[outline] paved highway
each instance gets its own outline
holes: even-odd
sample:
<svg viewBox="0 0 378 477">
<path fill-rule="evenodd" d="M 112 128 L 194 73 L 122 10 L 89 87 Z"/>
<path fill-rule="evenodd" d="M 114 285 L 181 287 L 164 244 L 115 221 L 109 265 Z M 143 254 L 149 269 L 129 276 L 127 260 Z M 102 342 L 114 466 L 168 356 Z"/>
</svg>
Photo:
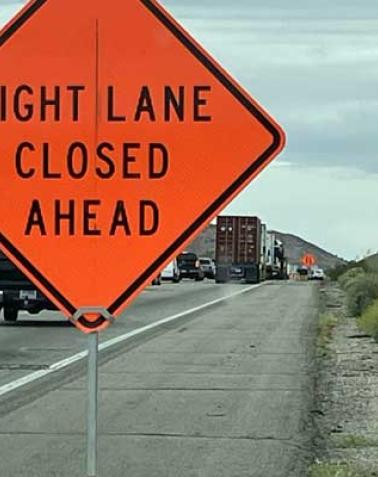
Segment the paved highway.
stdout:
<svg viewBox="0 0 378 477">
<path fill-rule="evenodd" d="M 43 312 L 37 315 L 31 315 L 26 312 L 21 312 L 19 320 L 15 323 L 6 323 L 0 319 L 0 386 L 8 382 L 10 378 L 15 379 L 35 370 L 44 369 L 54 363 L 87 348 L 86 336 L 77 330 L 59 312 Z M 100 341 L 106 341 L 143 326 L 233 293 L 240 289 L 240 285 L 217 285 L 212 281 L 197 282 L 186 280 L 177 284 L 165 283 L 161 286 L 154 286 L 148 287 L 127 311 L 106 331 L 100 335 Z"/>
<path fill-rule="evenodd" d="M 312 387 L 312 359 L 315 318 L 317 313 L 316 286 L 309 283 L 285 283 L 277 282 L 259 287 L 168 326 L 158 334 L 145 333 L 132 347 L 126 346 L 101 365 L 100 372 L 101 398 L 100 403 L 99 476 L 125 477 L 303 477 L 310 454 Z M 53 386 L 49 377 L 37 383 L 28 398 L 23 387 L 1 398 L 0 441 L 1 477 L 84 476 L 85 424 L 85 379 L 67 369 Z M 43 367 L 83 349 L 86 339 L 78 332 L 50 313 L 43 322 L 28 319 L 12 326 L 1 326 L 1 346 L 2 384 L 30 372 L 31 365 Z M 103 341 L 141 326 L 243 289 L 241 285 L 219 286 L 210 282 L 200 283 L 184 282 L 178 285 L 165 285 L 147 290 L 112 328 L 101 336 Z"/>
</svg>

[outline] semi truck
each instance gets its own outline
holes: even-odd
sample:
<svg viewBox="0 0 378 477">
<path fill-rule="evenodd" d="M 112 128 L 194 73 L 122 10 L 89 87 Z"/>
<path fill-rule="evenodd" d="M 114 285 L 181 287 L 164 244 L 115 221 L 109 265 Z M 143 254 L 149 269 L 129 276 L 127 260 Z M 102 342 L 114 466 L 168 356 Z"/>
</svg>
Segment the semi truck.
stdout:
<svg viewBox="0 0 378 477">
<path fill-rule="evenodd" d="M 266 278 L 266 270 L 267 250 L 268 236 L 267 225 L 265 224 L 261 224 L 261 248 L 260 271 L 261 269 L 260 276 L 260 280 L 265 280 Z"/>
<path fill-rule="evenodd" d="M 16 322 L 20 310 L 25 310 L 32 314 L 36 314 L 45 309 L 52 310 L 56 310 L 56 308 L 28 279 L 1 251 L 0 254 L 0 290 L 2 290 L 2 303 L 4 320 L 8 322 Z"/>
<path fill-rule="evenodd" d="M 287 260 L 285 256 L 285 252 L 283 244 L 276 236 L 274 232 L 268 232 L 267 235 L 266 258 L 265 264 L 266 276 L 267 280 L 278 279 L 287 279 Z"/>
<path fill-rule="evenodd" d="M 216 283 L 225 283 L 232 280 L 239 280 L 248 283 L 257 283 L 263 278 L 262 249 L 261 241 L 262 233 L 261 221 L 258 217 L 246 216 L 219 216 L 217 219 L 216 232 Z"/>
</svg>

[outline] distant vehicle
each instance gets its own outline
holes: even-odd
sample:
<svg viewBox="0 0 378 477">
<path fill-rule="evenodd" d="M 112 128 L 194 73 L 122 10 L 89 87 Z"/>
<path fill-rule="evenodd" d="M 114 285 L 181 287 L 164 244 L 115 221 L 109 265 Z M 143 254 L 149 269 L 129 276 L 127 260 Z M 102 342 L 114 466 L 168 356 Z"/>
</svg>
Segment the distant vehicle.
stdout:
<svg viewBox="0 0 378 477">
<path fill-rule="evenodd" d="M 198 257 L 195 253 L 189 252 L 184 252 L 179 254 L 177 258 L 178 268 L 179 266 L 180 274 L 181 278 L 189 278 L 194 280 L 199 281 L 203 280 L 205 275 L 201 267 L 200 262 Z"/>
<path fill-rule="evenodd" d="M 164 269 L 161 274 L 161 279 L 164 280 L 169 280 L 173 282 L 173 283 L 177 283 L 181 280 L 181 276 L 179 267 L 177 261 L 177 259 L 175 259 L 167 265 Z"/>
<path fill-rule="evenodd" d="M 263 266 L 261 258 L 261 222 L 258 217 L 246 216 L 219 216 L 217 220 L 216 239 L 216 283 L 223 283 L 233 280 L 240 280 L 249 283 L 258 283 L 263 278 L 262 270 Z"/>
<path fill-rule="evenodd" d="M 313 270 L 312 269 L 311 279 L 314 280 L 324 280 L 325 278 L 325 274 L 323 270 L 324 269 L 318 268 Z"/>
<path fill-rule="evenodd" d="M 199 257 L 200 265 L 204 273 L 205 277 L 211 279 L 215 279 L 216 268 L 215 265 L 214 261 L 210 258 L 206 257 Z"/>
<path fill-rule="evenodd" d="M 161 274 L 160 274 L 155 278 L 153 279 L 151 284 L 154 286 L 160 286 L 161 284 Z"/>
<path fill-rule="evenodd" d="M 308 280 L 310 276 L 309 271 L 306 266 L 302 266 L 298 268 L 297 272 L 299 276 L 300 280 Z"/>
<path fill-rule="evenodd" d="M 2 296 L 3 316 L 5 321 L 10 322 L 15 322 L 18 318 L 19 310 L 25 310 L 32 314 L 37 314 L 43 310 L 57 310 L 56 306 L 37 290 L 24 274 L 17 269 L 15 265 L 7 259 L 5 255 L 0 252 L 0 289 L 3 291 Z"/>
</svg>

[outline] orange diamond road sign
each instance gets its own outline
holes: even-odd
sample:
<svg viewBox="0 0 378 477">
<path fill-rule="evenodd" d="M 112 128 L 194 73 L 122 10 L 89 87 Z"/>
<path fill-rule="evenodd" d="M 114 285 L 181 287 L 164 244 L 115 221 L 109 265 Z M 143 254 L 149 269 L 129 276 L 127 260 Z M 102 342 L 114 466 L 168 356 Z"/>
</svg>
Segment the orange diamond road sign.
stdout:
<svg viewBox="0 0 378 477">
<path fill-rule="evenodd" d="M 0 32 L 0 156 L 1 164 L 0 187 L 0 248 L 81 330 L 88 332 L 105 328 L 110 318 L 118 315 L 178 252 L 182 250 L 283 148 L 285 134 L 267 114 L 183 29 L 155 0 L 33 0 Z"/>
<path fill-rule="evenodd" d="M 315 265 L 316 261 L 315 257 L 311 254 L 305 254 L 302 259 L 302 264 L 308 267 L 313 267 L 311 266 Z"/>
</svg>

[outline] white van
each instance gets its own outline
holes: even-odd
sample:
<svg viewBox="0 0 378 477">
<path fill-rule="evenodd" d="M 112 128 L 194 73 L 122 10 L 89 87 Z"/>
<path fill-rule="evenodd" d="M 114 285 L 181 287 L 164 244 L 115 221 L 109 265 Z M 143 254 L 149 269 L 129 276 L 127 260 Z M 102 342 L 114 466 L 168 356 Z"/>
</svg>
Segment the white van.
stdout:
<svg viewBox="0 0 378 477">
<path fill-rule="evenodd" d="M 181 280 L 180 271 L 178 267 L 177 260 L 175 259 L 167 265 L 164 269 L 161 274 L 161 279 L 164 280 L 169 280 L 175 283 L 177 283 Z"/>
</svg>

